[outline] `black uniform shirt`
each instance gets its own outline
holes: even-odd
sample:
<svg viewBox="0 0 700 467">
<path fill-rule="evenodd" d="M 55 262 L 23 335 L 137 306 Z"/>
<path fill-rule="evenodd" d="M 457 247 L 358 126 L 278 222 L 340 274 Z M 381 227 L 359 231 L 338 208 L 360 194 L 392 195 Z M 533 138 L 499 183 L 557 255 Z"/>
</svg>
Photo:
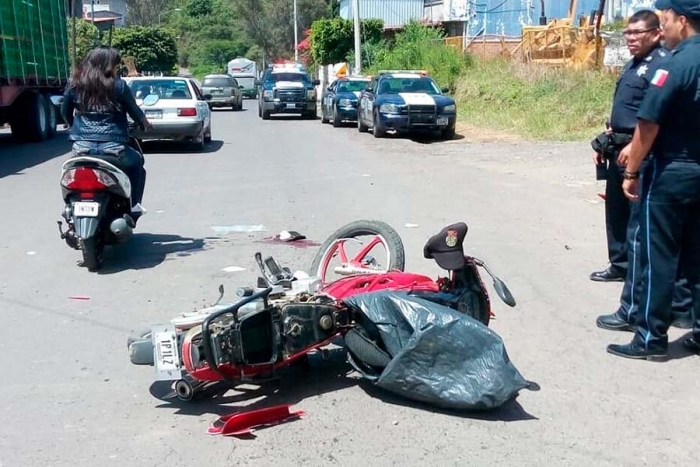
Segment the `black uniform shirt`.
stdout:
<svg viewBox="0 0 700 467">
<path fill-rule="evenodd" d="M 659 133 L 651 150 L 655 156 L 674 159 L 690 159 L 700 161 L 700 35 L 694 35 L 682 41 L 672 53 L 671 58 L 665 65 L 657 70 L 651 80 L 651 85 L 639 110 L 638 118 L 650 121 L 660 126 Z"/>
<path fill-rule="evenodd" d="M 610 126 L 613 132 L 633 134 L 637 123 L 637 113 L 648 88 L 651 78 L 659 67 L 667 63 L 670 58 L 671 54 L 660 45 L 649 53 L 646 57 L 641 59 L 633 58 L 624 67 L 617 81 L 614 96 L 610 121 Z"/>
</svg>

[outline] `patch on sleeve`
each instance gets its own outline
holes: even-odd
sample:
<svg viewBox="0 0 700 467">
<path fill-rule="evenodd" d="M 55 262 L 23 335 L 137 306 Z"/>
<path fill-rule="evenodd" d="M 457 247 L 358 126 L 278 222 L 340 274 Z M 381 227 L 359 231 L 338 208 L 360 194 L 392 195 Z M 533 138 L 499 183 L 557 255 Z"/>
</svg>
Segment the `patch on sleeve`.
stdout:
<svg viewBox="0 0 700 467">
<path fill-rule="evenodd" d="M 658 87 L 662 87 L 666 81 L 669 74 L 667 70 L 659 69 L 655 72 L 655 73 L 651 81 L 651 84 Z"/>
</svg>

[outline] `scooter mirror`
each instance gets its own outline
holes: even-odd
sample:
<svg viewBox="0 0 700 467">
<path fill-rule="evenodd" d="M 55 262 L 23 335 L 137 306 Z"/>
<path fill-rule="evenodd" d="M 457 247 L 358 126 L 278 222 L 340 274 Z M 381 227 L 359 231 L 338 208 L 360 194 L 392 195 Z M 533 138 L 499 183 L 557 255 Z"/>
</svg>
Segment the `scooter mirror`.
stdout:
<svg viewBox="0 0 700 467">
<path fill-rule="evenodd" d="M 509 306 L 514 307 L 516 303 L 514 298 L 504 282 L 498 278 L 494 276 L 493 281 L 494 287 L 499 297 Z"/>
<path fill-rule="evenodd" d="M 143 101 L 143 105 L 150 106 L 151 106 L 157 103 L 159 99 L 158 95 L 154 94 L 150 94 L 144 98 Z"/>
</svg>

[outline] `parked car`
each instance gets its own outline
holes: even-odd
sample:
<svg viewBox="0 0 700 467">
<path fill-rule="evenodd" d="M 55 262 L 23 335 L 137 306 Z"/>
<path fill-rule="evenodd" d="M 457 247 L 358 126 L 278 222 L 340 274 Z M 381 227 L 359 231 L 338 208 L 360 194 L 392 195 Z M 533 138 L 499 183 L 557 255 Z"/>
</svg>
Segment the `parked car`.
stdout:
<svg viewBox="0 0 700 467">
<path fill-rule="evenodd" d="M 225 74 L 211 74 L 204 77 L 201 86 L 203 94 L 209 94 L 213 97 L 209 101 L 209 107 L 226 107 L 231 106 L 233 110 L 242 110 L 243 106 L 242 99 L 242 92 L 243 86 L 239 85 L 238 81 L 234 78 Z"/>
<path fill-rule="evenodd" d="M 168 140 L 179 141 L 195 144 L 198 149 L 203 150 L 205 143 L 211 142 L 211 111 L 208 104 L 211 95 L 203 93 L 192 79 L 176 77 L 130 77 L 125 79 L 136 99 L 137 103 L 153 126 L 153 130 L 144 133 L 139 129 L 134 130 L 134 137 L 140 140 Z"/>
<path fill-rule="evenodd" d="M 370 77 L 350 76 L 339 78 L 328 86 L 324 91 L 322 95 L 321 106 L 321 120 L 324 124 L 331 121 L 334 127 L 338 127 L 342 121 L 347 121 L 356 122 L 357 120 L 359 97 L 370 81 Z"/>
<path fill-rule="evenodd" d="M 361 94 L 358 112 L 358 131 L 365 132 L 371 127 L 375 138 L 383 137 L 387 131 L 394 131 L 398 133 L 410 133 L 421 130 L 439 131 L 444 139 L 453 139 L 455 134 L 456 106 L 454 99 L 446 95 L 448 88 L 440 89 L 436 82 L 424 71 L 402 70 L 386 70 L 378 73 Z"/>
</svg>

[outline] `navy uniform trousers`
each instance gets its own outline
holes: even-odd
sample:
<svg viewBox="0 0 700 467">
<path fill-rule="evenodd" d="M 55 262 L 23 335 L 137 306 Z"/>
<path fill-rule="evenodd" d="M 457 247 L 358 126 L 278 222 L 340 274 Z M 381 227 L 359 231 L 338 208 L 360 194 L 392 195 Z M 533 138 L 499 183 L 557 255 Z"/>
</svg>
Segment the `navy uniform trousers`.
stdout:
<svg viewBox="0 0 700 467">
<path fill-rule="evenodd" d="M 674 289 L 674 283 L 680 260 L 692 295 L 694 318 L 694 337 L 700 340 L 700 161 L 681 161 L 654 157 L 649 163 L 643 175 L 640 205 L 641 252 L 644 268 L 642 272 L 641 289 L 634 342 L 647 350 L 665 349 L 668 343 L 667 331 L 672 319 L 670 306 Z"/>
<path fill-rule="evenodd" d="M 625 198 L 629 205 L 630 214 L 627 229 L 627 240 L 628 268 L 620 299 L 619 313 L 631 324 L 635 323 L 642 290 L 641 247 L 640 202 L 631 202 Z M 688 286 L 688 282 L 679 265 L 675 286 L 673 290 L 671 307 L 673 318 L 686 320 L 692 314 L 692 294 Z M 644 174 L 646 165 L 650 161 L 645 161 L 640 169 L 640 173 Z M 620 174 L 620 187 L 622 183 L 622 178 Z"/>
</svg>

